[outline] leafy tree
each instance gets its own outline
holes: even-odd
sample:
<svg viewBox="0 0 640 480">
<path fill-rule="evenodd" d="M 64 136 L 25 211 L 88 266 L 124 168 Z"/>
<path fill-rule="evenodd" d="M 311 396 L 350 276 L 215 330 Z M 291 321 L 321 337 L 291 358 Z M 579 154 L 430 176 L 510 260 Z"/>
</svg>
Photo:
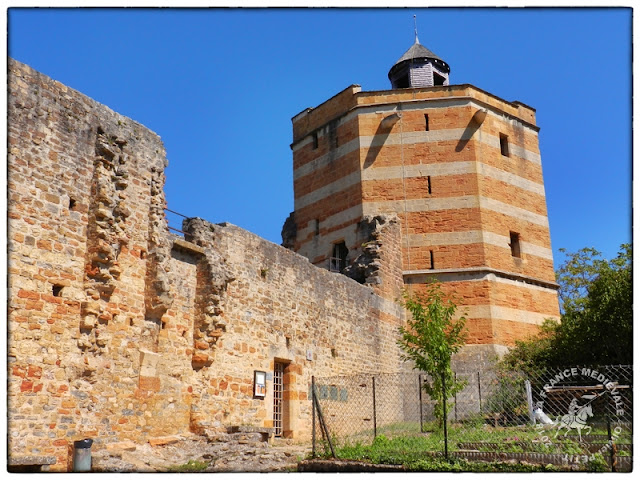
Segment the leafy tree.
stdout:
<svg viewBox="0 0 640 480">
<path fill-rule="evenodd" d="M 621 245 L 621 250 L 616 258 L 608 262 L 596 260 L 591 264 L 597 266 L 597 272 L 586 288 L 586 295 L 578 297 L 565 304 L 562 320 L 557 335 L 557 350 L 571 352 L 574 363 L 611 364 L 632 363 L 632 330 L 633 326 L 632 291 L 632 248 L 630 244 Z"/>
<path fill-rule="evenodd" d="M 630 244 L 623 244 L 617 257 L 610 261 L 603 260 L 597 250 L 588 247 L 570 255 L 557 272 L 557 280 L 560 286 L 559 295 L 561 303 L 562 315 L 560 323 L 549 320 L 544 323 L 538 336 L 532 339 L 520 342 L 503 358 L 502 365 L 508 369 L 532 370 L 543 367 L 563 366 L 573 364 L 595 365 L 632 363 L 632 333 L 633 325 L 632 296 L 632 248 Z"/>
<path fill-rule="evenodd" d="M 535 337 L 524 340 L 516 341 L 516 345 L 506 354 L 501 359 L 497 366 L 499 371 L 506 375 L 509 372 L 520 371 L 537 376 L 541 368 L 551 366 L 556 364 L 558 353 L 555 347 L 556 335 L 559 325 L 555 320 L 547 319 L 541 326 L 540 331 Z"/>
<path fill-rule="evenodd" d="M 451 357 L 464 345 L 466 338 L 465 317 L 455 318 L 457 307 L 453 300 L 445 295 L 438 282 L 427 284 L 425 294 L 404 294 L 404 306 L 410 312 L 411 316 L 406 325 L 400 327 L 400 337 L 398 344 L 404 352 L 402 358 L 414 362 L 414 368 L 430 375 L 431 381 L 425 382 L 424 387 L 425 391 L 436 404 L 434 413 L 442 424 L 443 418 L 442 402 L 443 384 L 443 373 L 447 397 L 451 397 L 464 388 L 465 382 L 456 380 L 451 367 Z"/>
<path fill-rule="evenodd" d="M 561 313 L 565 313 L 566 309 L 575 310 L 582 310 L 588 294 L 588 288 L 598 276 L 600 272 L 609 263 L 601 257 L 601 253 L 594 249 L 588 247 L 582 249 L 575 253 L 568 254 L 566 250 L 562 248 L 558 251 L 568 255 L 566 261 L 560 266 L 556 272 L 556 279 L 560 287 L 558 294 Z"/>
</svg>

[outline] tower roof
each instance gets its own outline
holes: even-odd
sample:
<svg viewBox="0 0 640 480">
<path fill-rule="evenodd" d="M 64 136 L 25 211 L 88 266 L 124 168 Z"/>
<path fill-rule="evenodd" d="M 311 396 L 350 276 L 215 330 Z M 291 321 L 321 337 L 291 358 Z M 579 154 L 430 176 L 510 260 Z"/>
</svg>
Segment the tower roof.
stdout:
<svg viewBox="0 0 640 480">
<path fill-rule="evenodd" d="M 427 87 L 450 84 L 448 79 L 450 68 L 448 64 L 438 56 L 427 48 L 420 44 L 416 32 L 415 42 L 389 70 L 388 77 L 391 82 L 393 88 L 406 88 Z"/>
<path fill-rule="evenodd" d="M 446 62 L 437 55 L 419 43 L 416 37 L 416 41 L 402 56 L 394 65 L 394 66 L 406 61 L 421 58 L 427 58 L 436 59 L 446 63 Z"/>
</svg>

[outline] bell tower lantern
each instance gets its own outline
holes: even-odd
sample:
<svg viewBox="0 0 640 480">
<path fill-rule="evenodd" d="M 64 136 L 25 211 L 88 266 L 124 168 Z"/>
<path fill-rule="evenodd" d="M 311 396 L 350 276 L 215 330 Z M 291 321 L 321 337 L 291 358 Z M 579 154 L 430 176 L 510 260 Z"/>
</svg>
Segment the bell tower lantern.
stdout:
<svg viewBox="0 0 640 480">
<path fill-rule="evenodd" d="M 415 42 L 393 66 L 388 73 L 388 77 L 391 82 L 391 89 L 414 88 L 449 85 L 449 77 L 450 69 L 448 64 L 434 53 L 419 43 L 418 37 L 416 31 Z"/>
</svg>

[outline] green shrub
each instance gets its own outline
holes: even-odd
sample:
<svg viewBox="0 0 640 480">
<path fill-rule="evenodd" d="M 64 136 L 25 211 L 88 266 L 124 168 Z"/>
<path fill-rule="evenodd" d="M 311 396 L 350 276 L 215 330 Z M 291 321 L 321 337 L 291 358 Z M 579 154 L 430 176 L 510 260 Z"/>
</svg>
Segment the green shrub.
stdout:
<svg viewBox="0 0 640 480">
<path fill-rule="evenodd" d="M 423 459 L 413 462 L 407 466 L 410 471 L 419 472 L 520 472 L 550 472 L 561 471 L 561 469 L 551 464 L 545 465 L 537 465 L 524 463 L 490 462 L 471 462 L 465 459 L 454 459 L 448 460 L 441 458 L 435 458 L 431 459 Z"/>
<path fill-rule="evenodd" d="M 607 472 L 611 470 L 604 458 L 602 454 L 596 453 L 590 457 L 587 463 L 586 470 L 592 472 Z"/>
</svg>

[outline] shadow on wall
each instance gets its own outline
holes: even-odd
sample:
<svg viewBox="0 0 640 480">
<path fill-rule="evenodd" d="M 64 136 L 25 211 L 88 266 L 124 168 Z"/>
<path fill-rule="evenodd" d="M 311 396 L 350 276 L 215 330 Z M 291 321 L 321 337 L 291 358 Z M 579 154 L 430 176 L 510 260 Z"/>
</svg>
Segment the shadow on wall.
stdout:
<svg viewBox="0 0 640 480">
<path fill-rule="evenodd" d="M 372 144 L 369 149 L 366 156 L 363 169 L 365 169 L 371 166 L 375 161 L 386 141 L 392 129 L 395 122 L 385 122 L 385 119 L 383 119 L 377 129 L 373 138 L 374 139 L 381 138 L 382 141 L 377 145 Z"/>
<path fill-rule="evenodd" d="M 455 151 L 460 152 L 464 149 L 469 141 L 477 130 L 479 129 L 487 114 L 486 110 L 478 110 L 472 117 L 468 123 L 463 134 L 461 138 L 456 146 Z"/>
</svg>

